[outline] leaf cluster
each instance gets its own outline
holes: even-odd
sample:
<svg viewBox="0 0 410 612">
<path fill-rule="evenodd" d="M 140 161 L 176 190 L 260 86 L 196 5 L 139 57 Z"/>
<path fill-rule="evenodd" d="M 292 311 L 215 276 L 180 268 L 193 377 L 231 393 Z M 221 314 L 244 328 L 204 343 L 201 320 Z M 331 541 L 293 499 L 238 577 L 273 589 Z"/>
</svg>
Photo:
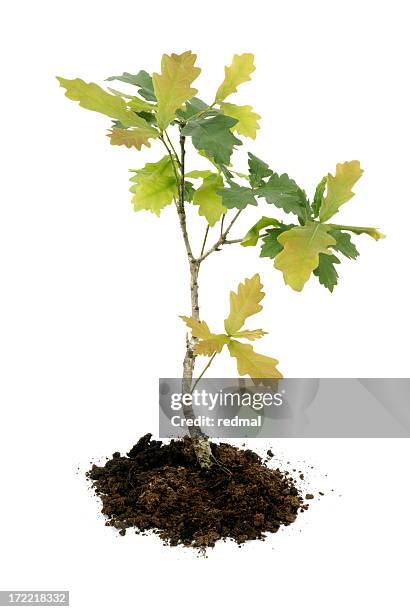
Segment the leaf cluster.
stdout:
<svg viewBox="0 0 410 612">
<path fill-rule="evenodd" d="M 228 316 L 224 321 L 225 333 L 216 334 L 210 331 L 209 327 L 205 321 L 198 321 L 192 317 L 180 316 L 190 329 L 195 342 L 193 350 L 196 355 L 204 355 L 212 358 L 226 347 L 232 357 L 236 359 L 238 375 L 249 375 L 254 381 L 269 385 L 274 385 L 276 380 L 283 377 L 276 367 L 278 363 L 276 359 L 254 352 L 252 344 L 242 342 L 238 339 L 245 339 L 252 342 L 264 336 L 267 332 L 261 329 L 243 329 L 246 319 L 262 310 L 261 302 L 264 296 L 263 287 L 260 281 L 259 273 L 239 284 L 237 292 L 231 291 L 230 296 L 230 308 Z"/>
<path fill-rule="evenodd" d="M 107 91 L 96 84 L 77 79 L 58 78 L 67 96 L 85 108 L 109 116 L 113 121 L 109 133 L 110 143 L 140 150 L 143 146 L 150 147 L 153 141 L 160 141 L 167 151 L 167 156 L 133 171 L 131 177 L 132 202 L 136 211 L 147 210 L 157 215 L 166 207 L 183 195 L 185 201 L 196 207 L 199 215 L 212 228 L 232 210 L 236 213 L 250 206 L 253 210 L 262 202 L 277 209 L 283 214 L 292 216 L 291 220 L 263 215 L 249 230 L 241 242 L 243 246 L 260 246 L 260 256 L 273 260 L 274 268 L 282 272 L 285 283 L 300 292 L 312 275 L 331 293 L 338 281 L 337 267 L 341 257 L 356 259 L 359 253 L 352 239 L 355 235 L 366 234 L 377 240 L 383 236 L 376 228 L 334 224 L 330 221 L 343 205 L 353 197 L 353 188 L 363 172 L 357 160 L 337 164 L 335 174 L 328 173 L 320 180 L 310 201 L 304 189 L 286 173 L 279 173 L 253 154 L 248 152 L 248 170 L 246 174 L 235 172 L 231 165 L 232 153 L 242 142 L 239 137 L 256 138 L 260 116 L 248 105 L 234 105 L 230 99 L 240 85 L 249 81 L 255 68 L 253 55 L 249 53 L 234 56 L 230 65 L 226 66 L 223 79 L 217 88 L 213 101 L 208 103 L 197 97 L 198 91 L 194 85 L 201 71 L 196 65 L 197 56 L 190 51 L 180 54 L 163 55 L 159 72 L 149 73 L 142 69 L 135 74 L 127 73 L 107 78 L 108 82 L 117 81 L 134 87 L 133 94 L 123 93 L 110 87 Z M 167 131 L 176 128 L 183 142 L 189 138 L 194 148 L 209 165 L 207 169 L 186 171 Z"/>
</svg>

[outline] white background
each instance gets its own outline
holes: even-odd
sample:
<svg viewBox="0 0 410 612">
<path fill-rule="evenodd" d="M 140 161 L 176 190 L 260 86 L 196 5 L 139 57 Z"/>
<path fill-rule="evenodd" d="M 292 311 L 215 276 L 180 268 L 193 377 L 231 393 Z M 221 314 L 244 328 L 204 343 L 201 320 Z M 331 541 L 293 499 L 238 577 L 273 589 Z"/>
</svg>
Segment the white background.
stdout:
<svg viewBox="0 0 410 612">
<path fill-rule="evenodd" d="M 357 196 L 339 213 L 339 223 L 379 226 L 388 238 L 378 243 L 364 236 L 356 240 L 362 257 L 340 267 L 342 280 L 333 295 L 312 281 L 300 295 L 287 288 L 269 260 L 259 260 L 258 251 L 234 246 L 208 260 L 202 271 L 201 304 L 203 317 L 218 330 L 225 316 L 229 289 L 258 270 L 266 287 L 264 310 L 254 322 L 272 332 L 259 343 L 260 350 L 279 358 L 281 370 L 288 376 L 409 376 L 408 228 L 410 223 L 408 176 L 409 155 L 408 28 L 405 2 L 263 2 L 143 3 L 134 2 L 4 2 L 1 9 L 2 105 L 2 149 L 0 243 L 1 408 L 0 589 L 70 589 L 73 610 L 132 610 L 148 606 L 185 610 L 276 608 L 282 610 L 408 609 L 408 466 L 410 453 L 407 440 L 284 440 L 273 443 L 285 463 L 316 466 L 311 489 L 329 492 L 292 526 L 263 543 L 218 545 L 207 559 L 198 559 L 193 552 L 166 548 L 154 537 L 120 536 L 104 526 L 96 501 L 88 492 L 82 475 L 91 458 L 103 457 L 116 450 L 126 451 L 142 433 L 156 428 L 157 377 L 180 375 L 184 329 L 176 315 L 189 312 L 187 271 L 174 208 L 168 207 L 158 219 L 148 213 L 133 213 L 128 192 L 128 171 L 162 155 L 157 145 L 141 153 L 110 146 L 105 135 L 110 120 L 79 108 L 64 97 L 54 75 L 97 81 L 123 71 L 158 70 L 162 52 L 196 51 L 203 71 L 198 82 L 201 97 L 210 100 L 233 53 L 254 52 L 257 69 L 252 81 L 241 87 L 238 103 L 252 104 L 262 118 L 260 135 L 248 147 L 279 172 L 287 172 L 311 193 L 318 180 L 338 162 L 358 158 L 366 172 L 355 189 Z M 235 375 L 234 364 L 222 356 L 215 363 L 214 375 Z M 239 235 L 259 217 L 259 211 L 251 210 L 238 228 Z"/>
</svg>

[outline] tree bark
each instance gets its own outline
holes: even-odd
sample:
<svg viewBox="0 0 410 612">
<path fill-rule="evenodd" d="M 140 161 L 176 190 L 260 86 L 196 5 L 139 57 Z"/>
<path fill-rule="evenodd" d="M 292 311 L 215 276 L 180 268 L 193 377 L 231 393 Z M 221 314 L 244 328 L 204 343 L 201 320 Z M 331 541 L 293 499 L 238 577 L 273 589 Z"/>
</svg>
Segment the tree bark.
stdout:
<svg viewBox="0 0 410 612">
<path fill-rule="evenodd" d="M 179 183 L 179 189 L 177 209 L 182 233 L 186 249 L 190 273 L 190 284 L 191 314 L 193 318 L 199 321 L 199 291 L 198 280 L 200 264 L 193 256 L 186 225 L 186 218 L 184 205 L 185 197 L 185 139 L 182 135 L 180 138 L 180 171 L 181 175 Z M 189 434 L 192 439 L 195 452 L 199 463 L 202 468 L 209 468 L 212 463 L 212 453 L 209 440 L 202 431 L 200 427 L 193 425 L 188 428 Z M 195 338 L 190 339 L 187 334 L 186 345 L 186 351 L 183 363 L 183 373 L 182 392 L 188 394 L 192 391 L 193 377 L 196 356 L 194 352 Z M 192 406 L 184 406 L 183 410 L 185 419 L 195 419 L 195 414 Z"/>
<path fill-rule="evenodd" d="M 212 454 L 209 440 L 202 431 L 200 427 L 196 425 L 188 427 L 189 434 L 192 439 L 195 452 L 200 466 L 204 468 L 209 468 L 212 462 Z M 187 335 L 186 346 L 186 351 L 183 363 L 183 372 L 182 391 L 185 395 L 190 393 L 193 385 L 193 376 L 195 364 L 195 357 L 194 351 L 195 337 L 190 338 Z M 199 321 L 198 283 L 199 264 L 195 262 L 190 262 L 190 269 L 191 283 L 190 288 L 192 317 Z M 186 406 L 184 403 L 184 417 L 190 419 L 195 419 L 195 414 L 192 406 Z"/>
</svg>

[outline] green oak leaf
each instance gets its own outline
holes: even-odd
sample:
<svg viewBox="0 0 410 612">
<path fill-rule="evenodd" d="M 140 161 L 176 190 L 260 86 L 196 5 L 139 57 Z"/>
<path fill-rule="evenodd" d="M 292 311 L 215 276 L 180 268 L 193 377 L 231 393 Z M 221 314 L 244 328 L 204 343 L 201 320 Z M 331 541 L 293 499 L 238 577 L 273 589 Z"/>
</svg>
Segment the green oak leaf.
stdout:
<svg viewBox="0 0 410 612">
<path fill-rule="evenodd" d="M 250 246 L 255 246 L 259 239 L 261 230 L 272 225 L 277 227 L 282 226 L 281 222 L 276 219 L 263 216 L 256 224 L 252 226 L 243 239 L 240 245 L 245 247 Z M 287 229 L 287 226 L 284 227 Z"/>
<path fill-rule="evenodd" d="M 157 126 L 157 123 L 156 114 L 153 112 L 140 111 L 137 113 L 139 117 L 143 118 L 149 125 L 153 126 Z"/>
<path fill-rule="evenodd" d="M 196 191 L 193 198 L 193 203 L 199 206 L 199 215 L 204 216 L 211 227 L 212 227 L 218 222 L 222 215 L 226 213 L 226 209 L 223 205 L 222 199 L 219 194 L 219 190 L 223 185 L 223 180 L 218 174 L 213 174 L 204 178 L 202 184 Z"/>
<path fill-rule="evenodd" d="M 283 247 L 278 241 L 279 236 L 284 230 L 280 228 L 275 228 L 267 230 L 267 234 L 262 239 L 262 243 L 263 243 L 261 248 L 260 257 L 267 257 L 273 259 L 282 251 Z"/>
<path fill-rule="evenodd" d="M 306 213 L 307 200 L 305 192 L 297 185 L 295 181 L 286 174 L 279 175 L 275 173 L 269 177 L 267 182 L 256 190 L 256 194 L 265 198 L 269 204 L 273 204 L 288 213 L 292 213 L 296 215 L 300 218 L 304 217 Z"/>
<path fill-rule="evenodd" d="M 320 284 L 327 288 L 331 293 L 338 282 L 338 274 L 334 264 L 340 264 L 340 260 L 334 255 L 330 255 L 321 253 L 319 255 L 319 264 L 317 268 L 313 271 L 314 275 L 318 277 Z"/>
<path fill-rule="evenodd" d="M 356 247 L 352 241 L 350 235 L 346 232 L 339 230 L 329 230 L 330 235 L 334 237 L 337 243 L 331 247 L 344 255 L 350 259 L 355 259 L 360 255 Z"/>
<path fill-rule="evenodd" d="M 230 187 L 221 189 L 217 193 L 222 197 L 223 205 L 228 209 L 236 208 L 242 210 L 248 205 L 257 205 L 257 202 L 254 196 L 253 192 L 250 188 L 238 185 L 232 181 L 230 181 Z"/>
<path fill-rule="evenodd" d="M 316 188 L 313 200 L 311 207 L 312 208 L 312 212 L 315 218 L 319 216 L 320 208 L 322 201 L 324 192 L 326 188 L 327 182 L 327 176 L 324 176 L 318 184 Z"/>
<path fill-rule="evenodd" d="M 250 152 L 248 154 L 249 182 L 251 187 L 255 189 L 261 186 L 263 179 L 273 174 L 268 165 Z"/>
<path fill-rule="evenodd" d="M 242 144 L 231 132 L 231 128 L 236 124 L 236 120 L 222 114 L 210 113 L 199 118 L 188 122 L 181 132 L 183 136 L 191 136 L 193 144 L 198 151 L 202 151 L 212 158 L 218 164 L 229 164 L 234 146 Z"/>
<path fill-rule="evenodd" d="M 172 162 L 168 156 L 166 156 L 157 162 L 146 164 L 141 170 L 131 170 L 136 173 L 130 179 L 133 184 L 130 190 L 133 194 L 132 201 L 135 211 L 148 210 L 159 216 L 162 209 L 166 206 L 172 203 L 173 199 L 177 197 L 178 191 L 177 183 L 172 164 Z"/>
<path fill-rule="evenodd" d="M 137 86 L 139 89 L 138 93 L 146 100 L 156 102 L 156 97 L 154 91 L 152 78 L 147 71 L 141 70 L 135 75 L 125 72 L 122 75 L 109 77 L 105 80 L 109 81 L 116 80 Z"/>
<path fill-rule="evenodd" d="M 196 191 L 192 182 L 188 181 L 184 181 L 184 200 L 187 202 L 192 202 L 193 200 L 194 195 Z"/>
<path fill-rule="evenodd" d="M 195 115 L 208 109 L 210 107 L 206 103 L 197 97 L 193 97 L 185 103 L 185 108 L 178 109 L 176 113 L 177 117 L 185 121 L 186 121 Z"/>
</svg>

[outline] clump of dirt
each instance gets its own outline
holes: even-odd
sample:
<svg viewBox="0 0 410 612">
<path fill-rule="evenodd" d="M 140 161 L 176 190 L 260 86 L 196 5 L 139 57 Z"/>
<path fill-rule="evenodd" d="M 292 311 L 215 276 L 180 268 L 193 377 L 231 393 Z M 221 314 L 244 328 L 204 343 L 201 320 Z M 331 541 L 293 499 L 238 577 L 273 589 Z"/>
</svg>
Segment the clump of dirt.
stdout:
<svg viewBox="0 0 410 612">
<path fill-rule="evenodd" d="M 203 470 L 198 466 L 190 438 L 172 440 L 168 445 L 151 439 L 151 434 L 146 434 L 124 457 L 117 453 L 103 466 L 93 465 L 87 476 L 92 480 L 96 492 L 102 501 L 102 513 L 107 516 L 106 525 L 116 527 L 123 536 L 126 528 L 133 527 L 138 533 L 153 530 L 168 544 L 205 548 L 214 545 L 218 540 L 230 538 L 241 544 L 248 540 L 264 539 L 267 533 L 277 532 L 281 525 L 288 525 L 294 522 L 299 512 L 308 508 L 293 478 L 279 470 L 269 468 L 258 455 L 250 450 L 239 449 L 227 443 L 211 444 L 216 463 L 210 470 Z"/>
</svg>

